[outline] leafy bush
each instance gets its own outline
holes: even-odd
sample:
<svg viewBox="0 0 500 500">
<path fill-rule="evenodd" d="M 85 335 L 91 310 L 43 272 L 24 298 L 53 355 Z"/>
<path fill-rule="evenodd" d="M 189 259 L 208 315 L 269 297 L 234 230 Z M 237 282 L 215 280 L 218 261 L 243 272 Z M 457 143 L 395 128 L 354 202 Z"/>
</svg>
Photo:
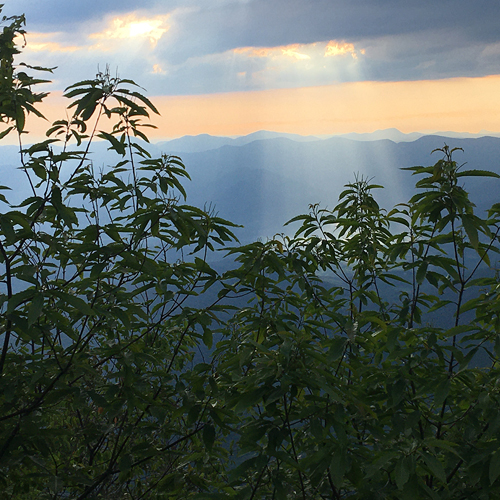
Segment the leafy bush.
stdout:
<svg viewBox="0 0 500 500">
<path fill-rule="evenodd" d="M 455 151 L 445 146 L 435 166 L 408 169 L 419 178 L 414 198 L 387 213 L 376 202 L 370 182 L 361 178 L 346 187 L 333 211 L 315 206 L 289 223 L 300 223 L 295 236 L 225 248 L 231 269 L 221 275 L 206 262 L 208 253 L 235 243 L 229 223 L 204 210 L 181 204 L 185 194 L 181 181 L 188 177 L 180 158 L 166 155 L 152 159 L 145 145 L 149 114 L 158 112 L 133 82 L 101 73 L 66 90 L 72 117 L 52 124 L 46 141 L 27 147 L 22 144 L 26 113 L 40 114 L 35 107 L 47 94 L 32 92 L 40 81 L 14 64 L 15 35 L 23 35 L 24 17 L 5 18 L 1 41 L 0 117 L 5 126 L 2 136 L 18 133 L 20 167 L 32 192 L 20 205 L 9 204 L 5 186 L 0 217 L 1 310 L 0 399 L 0 498 L 216 499 L 425 498 L 490 498 L 500 495 L 499 335 L 500 289 L 493 258 L 499 250 L 500 205 L 494 205 L 484 217 L 478 215 L 461 183 L 468 176 L 500 177 L 495 172 L 463 170 L 452 157 Z M 90 158 L 95 139 L 106 141 L 117 162 L 99 169 Z"/>
<path fill-rule="evenodd" d="M 157 111 L 132 81 L 113 78 L 106 72 L 91 80 L 78 83 L 66 91 L 73 114 L 69 120 L 57 120 L 47 132 L 47 141 L 20 149 L 20 163 L 33 194 L 18 206 L 10 206 L 2 194 L 8 208 L 1 213 L 0 261 L 2 266 L 2 330 L 0 418 L 1 491 L 4 498 L 101 498 L 151 497 L 157 488 L 189 492 L 203 487 L 211 476 L 204 471 L 212 468 L 204 448 L 213 443 L 213 420 L 222 409 L 212 406 L 213 394 L 204 371 L 191 364 L 200 336 L 198 325 L 208 329 L 217 305 L 198 310 L 187 305 L 187 299 L 209 289 L 217 277 L 204 259 L 209 250 L 232 239 L 229 224 L 204 211 L 179 203 L 185 193 L 179 180 L 188 176 L 179 158 L 166 155 L 153 159 L 136 138 L 145 139 L 142 120 Z M 31 93 L 32 86 L 38 82 L 13 67 L 13 37 L 22 31 L 22 18 L 13 18 L 4 29 L 2 68 L 7 71 L 0 115 L 10 131 L 16 131 L 21 139 L 29 103 L 39 102 L 43 95 Z M 105 139 L 116 154 L 117 164 L 98 169 L 89 157 L 95 138 Z M 111 132 L 99 131 L 102 121 L 113 119 Z M 196 467 L 190 465 L 203 458 Z"/>
<path fill-rule="evenodd" d="M 486 219 L 479 218 L 458 179 L 476 175 L 498 177 L 494 172 L 462 171 L 452 158 L 453 151 L 446 147 L 439 151 L 445 156 L 432 167 L 415 167 L 409 170 L 424 177 L 417 182 L 419 192 L 407 203 L 385 214 L 371 194 L 377 186 L 360 179 L 345 188 L 334 211 L 312 206 L 310 214 L 294 218 L 302 223 L 294 238 L 284 238 L 233 250 L 242 264 L 237 276 L 245 275 L 245 291 L 254 297 L 253 306 L 236 312 L 217 351 L 228 406 L 243 414 L 239 426 L 239 447 L 249 456 L 231 472 L 246 498 L 491 498 L 499 493 L 499 379 L 498 280 L 489 267 L 491 253 L 498 252 L 499 206 L 492 207 Z M 436 310 L 446 320 L 436 325 Z M 477 367 L 478 356 L 484 365 Z"/>
</svg>

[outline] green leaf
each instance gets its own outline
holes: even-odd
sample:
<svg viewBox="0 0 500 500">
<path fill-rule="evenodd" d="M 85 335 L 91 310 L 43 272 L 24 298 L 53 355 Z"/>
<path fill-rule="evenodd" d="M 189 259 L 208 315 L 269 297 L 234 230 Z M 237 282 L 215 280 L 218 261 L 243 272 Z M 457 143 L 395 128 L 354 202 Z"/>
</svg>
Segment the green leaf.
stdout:
<svg viewBox="0 0 500 500">
<path fill-rule="evenodd" d="M 29 289 L 23 290 L 12 295 L 12 296 L 8 301 L 7 310 L 7 314 L 10 314 L 15 311 L 18 306 L 23 303 L 29 301 L 33 297 L 34 293 L 33 287 Z"/>
<path fill-rule="evenodd" d="M 479 245 L 478 230 L 474 221 L 474 217 L 464 214 L 461 217 L 463 226 L 466 232 L 472 246 L 477 250 Z"/>
<path fill-rule="evenodd" d="M 126 145 L 124 142 L 120 141 L 113 135 L 103 131 L 99 131 L 98 137 L 102 138 L 106 140 L 111 143 L 111 147 L 107 149 L 111 149 L 114 150 L 123 157 L 126 153 Z"/>
<path fill-rule="evenodd" d="M 213 342 L 213 333 L 211 329 L 209 328 L 204 328 L 203 333 L 203 341 L 207 348 L 210 349 L 212 348 Z"/>
<path fill-rule="evenodd" d="M 5 130 L 0 133 L 0 140 L 7 136 L 14 128 L 12 125 Z"/>
<path fill-rule="evenodd" d="M 491 457 L 490 461 L 489 470 L 489 476 L 490 484 L 493 485 L 493 484 L 497 479 L 500 475 L 500 453 L 497 449 L 497 451 L 495 451 Z"/>
<path fill-rule="evenodd" d="M 451 386 L 450 380 L 451 379 L 447 378 L 441 382 L 436 388 L 434 401 L 435 407 L 440 407 L 444 403 L 448 396 L 450 389 L 450 384 Z"/>
<path fill-rule="evenodd" d="M 54 293 L 61 301 L 65 302 L 74 307 L 80 312 L 84 315 L 88 315 L 92 316 L 95 315 L 95 311 L 91 308 L 89 304 L 80 298 L 69 293 L 66 293 L 60 290 L 56 290 Z"/>
<path fill-rule="evenodd" d="M 98 263 L 93 266 L 91 270 L 90 277 L 92 279 L 100 278 L 104 270 L 108 265 L 108 262 L 101 262 L 103 263 Z"/>
<path fill-rule="evenodd" d="M 24 130 L 25 122 L 25 113 L 22 107 L 18 106 L 16 110 L 16 127 L 19 132 L 21 132 Z"/>
<path fill-rule="evenodd" d="M 52 190 L 51 197 L 51 202 L 58 211 L 61 211 L 63 207 L 62 202 L 62 194 L 60 189 L 58 186 L 54 186 Z"/>
<path fill-rule="evenodd" d="M 0 225 L 2 233 L 5 235 L 6 240 L 8 244 L 15 242 L 16 238 L 16 236 L 14 228 L 11 221 L 8 217 L 4 215 L 0 215 Z"/>
<path fill-rule="evenodd" d="M 44 303 L 44 298 L 42 293 L 35 293 L 29 308 L 28 315 L 28 326 L 31 326 L 40 316 L 43 309 Z"/>
<path fill-rule="evenodd" d="M 416 280 L 418 284 L 422 284 L 424 282 L 426 275 L 429 262 L 428 260 L 424 260 L 418 268 L 416 274 Z"/>
<path fill-rule="evenodd" d="M 500 175 L 494 172 L 485 170 L 481 170 L 477 169 L 479 170 L 469 170 L 461 171 L 456 173 L 456 177 L 465 177 L 463 176 L 472 177 L 472 176 L 487 177 L 500 178 Z"/>
<path fill-rule="evenodd" d="M 234 411 L 237 413 L 247 410 L 255 405 L 262 397 L 266 393 L 266 388 L 258 388 L 254 390 L 240 395 L 236 398 L 236 405 Z"/>
<path fill-rule="evenodd" d="M 133 462 L 132 457 L 130 454 L 125 454 L 120 458 L 119 462 L 119 466 L 120 472 L 126 472 L 130 470 Z"/>
<path fill-rule="evenodd" d="M 446 484 L 446 474 L 443 466 L 440 460 L 439 460 L 434 456 L 426 452 L 422 452 L 422 456 L 426 464 L 429 468 L 432 473 L 438 479 L 444 484 Z"/>
<path fill-rule="evenodd" d="M 216 434 L 214 426 L 211 424 L 205 424 L 203 428 L 203 441 L 205 445 L 209 452 L 212 451 L 213 446 L 215 441 L 215 438 Z"/>
<path fill-rule="evenodd" d="M 455 442 L 450 441 L 441 439 L 430 438 L 426 439 L 426 443 L 430 446 L 436 447 L 447 451 L 452 453 L 458 457 L 462 458 L 458 452 L 456 448 L 458 448 L 459 444 Z"/>
<path fill-rule="evenodd" d="M 404 486 L 408 481 L 410 476 L 410 472 L 408 468 L 407 461 L 405 458 L 400 458 L 396 465 L 394 472 L 396 483 L 399 490 L 402 490 Z"/>
<path fill-rule="evenodd" d="M 331 475 L 333 482 L 337 487 L 341 487 L 344 476 L 347 471 L 347 465 L 348 467 L 347 459 L 347 455 L 345 449 L 339 449 L 334 452 L 330 465 L 330 469 Z"/>
</svg>

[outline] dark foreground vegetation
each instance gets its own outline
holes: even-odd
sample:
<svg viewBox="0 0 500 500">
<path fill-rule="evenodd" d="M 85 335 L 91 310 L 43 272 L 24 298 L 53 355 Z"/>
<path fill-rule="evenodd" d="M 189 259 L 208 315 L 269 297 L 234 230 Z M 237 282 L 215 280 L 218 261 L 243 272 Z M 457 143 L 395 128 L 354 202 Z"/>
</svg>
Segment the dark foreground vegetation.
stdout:
<svg viewBox="0 0 500 500">
<path fill-rule="evenodd" d="M 378 206 L 368 180 L 359 178 L 346 187 L 333 211 L 313 205 L 309 214 L 296 217 L 297 234 L 238 247 L 230 223 L 210 212 L 183 204 L 186 172 L 179 157 L 151 158 L 144 146 L 149 114 L 157 111 L 134 83 L 105 73 L 66 89 L 69 117 L 51 125 L 46 142 L 24 147 L 25 115 L 35 112 L 44 95 L 35 91 L 37 69 L 14 64 L 16 34 L 23 34 L 23 17 L 4 19 L 0 42 L 0 117 L 6 134 L 19 134 L 19 164 L 32 193 L 22 204 L 10 205 L 8 188 L 2 186 L 0 224 L 1 307 L 0 312 L 0 499 L 378 499 L 486 499 L 500 497 L 500 339 L 499 335 L 500 285 L 495 267 L 499 250 L 500 204 L 479 215 L 463 186 L 469 176 L 499 177 L 496 173 L 460 169 L 446 145 L 432 167 L 413 167 L 418 195 L 388 213 Z M 105 140 L 116 154 L 116 165 L 94 165 L 90 155 L 95 139 Z M 228 271 L 216 271 L 206 259 L 216 249 L 225 251 Z M 490 189 L 499 190 L 493 178 Z"/>
</svg>

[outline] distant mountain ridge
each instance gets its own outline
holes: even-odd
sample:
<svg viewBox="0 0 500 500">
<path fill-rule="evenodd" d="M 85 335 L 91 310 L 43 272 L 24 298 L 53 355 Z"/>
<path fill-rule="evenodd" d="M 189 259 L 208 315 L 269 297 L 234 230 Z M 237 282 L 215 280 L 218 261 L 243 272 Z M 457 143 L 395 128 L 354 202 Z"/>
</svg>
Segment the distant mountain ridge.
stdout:
<svg viewBox="0 0 500 500">
<path fill-rule="evenodd" d="M 322 140 L 316 136 L 304 136 L 296 134 L 290 134 L 266 131 L 258 131 L 245 136 L 235 137 L 213 136 L 206 134 L 202 134 L 194 136 L 189 135 L 167 141 L 156 142 L 156 146 L 168 149 L 177 152 L 201 152 L 225 146 L 241 146 L 257 140 L 264 140 L 282 137 L 299 142 L 308 142 Z"/>
<path fill-rule="evenodd" d="M 157 147 L 171 151 L 173 153 L 193 153 L 207 151 L 225 146 L 241 146 L 259 140 L 264 140 L 280 138 L 284 138 L 292 140 L 296 142 L 303 142 L 324 141 L 335 137 L 348 139 L 358 141 L 366 141 L 389 140 L 397 143 L 404 142 L 412 142 L 420 138 L 428 135 L 451 138 L 478 138 L 487 136 L 496 137 L 500 137 L 500 133 L 496 133 L 484 131 L 475 134 L 454 132 L 450 131 L 446 132 L 437 132 L 430 134 L 418 132 L 408 133 L 404 133 L 395 128 L 380 130 L 370 133 L 353 133 L 323 136 L 316 136 L 312 135 L 304 136 L 297 134 L 284 133 L 268 131 L 259 131 L 243 136 L 236 137 L 214 136 L 207 134 L 202 134 L 194 136 L 189 135 L 166 141 L 162 141 L 155 143 Z"/>
<path fill-rule="evenodd" d="M 406 203 L 413 194 L 416 178 L 400 168 L 418 165 L 432 165 L 440 158 L 439 153 L 430 152 L 445 145 L 464 149 L 455 153 L 454 157 L 459 164 L 466 163 L 468 169 L 485 169 L 500 173 L 500 137 L 455 138 L 433 135 L 423 136 L 411 142 L 396 142 L 390 139 L 360 140 L 338 136 L 329 138 L 298 137 L 268 132 L 261 132 L 242 138 L 214 138 L 210 136 L 184 138 L 196 151 L 177 151 L 174 146 L 182 146 L 180 140 L 145 145 L 154 157 L 163 153 L 180 155 L 192 180 L 183 182 L 187 193 L 187 203 L 191 205 L 212 207 L 213 213 L 245 227 L 236 231 L 241 242 L 270 237 L 280 232 L 293 233 L 297 227 L 283 226 L 286 221 L 309 210 L 309 205 L 318 203 L 325 207 L 334 207 L 345 184 L 354 181 L 355 176 L 371 179 L 386 188 L 373 193 L 382 206 L 389 209 L 398 203 Z M 8 193 L 8 199 L 20 202 L 31 194 L 25 174 L 19 168 L 18 154 L 16 146 L 0 146 L 0 183 L 15 188 Z M 500 180 L 477 178 L 467 180 L 466 189 L 470 190 L 472 202 L 477 203 L 479 211 L 495 202 L 499 202 Z M 90 158 L 98 170 L 109 165 L 113 165 L 119 160 L 113 152 L 107 151 L 108 144 L 101 141 L 94 144 Z"/>
<path fill-rule="evenodd" d="M 500 138 L 486 137 L 475 139 L 454 139 L 438 136 L 423 136 L 415 141 L 396 143 L 390 140 L 356 141 L 340 137 L 308 142 L 297 142 L 283 137 L 254 141 L 242 146 L 225 146 L 209 151 L 181 154 L 192 181 L 186 186 L 189 204 L 211 204 L 219 215 L 245 227 L 238 236 L 244 241 L 269 237 L 281 232 L 293 233 L 296 228 L 282 226 L 287 221 L 299 214 L 307 212 L 309 205 L 317 203 L 333 208 L 344 185 L 355 180 L 355 176 L 372 179 L 386 188 L 373 194 L 387 210 L 399 203 L 406 203 L 414 193 L 414 185 L 417 179 L 400 168 L 418 165 L 432 165 L 440 158 L 439 153 L 430 152 L 447 144 L 453 147 L 463 148 L 464 152 L 458 151 L 453 155 L 459 164 L 466 163 L 468 169 L 486 169 L 500 173 Z M 471 200 L 477 203 L 479 211 L 495 202 L 500 201 L 496 195 L 500 190 L 500 180 L 496 190 L 491 188 L 492 179 L 475 178 L 467 180 L 466 188 L 471 191 Z"/>
</svg>

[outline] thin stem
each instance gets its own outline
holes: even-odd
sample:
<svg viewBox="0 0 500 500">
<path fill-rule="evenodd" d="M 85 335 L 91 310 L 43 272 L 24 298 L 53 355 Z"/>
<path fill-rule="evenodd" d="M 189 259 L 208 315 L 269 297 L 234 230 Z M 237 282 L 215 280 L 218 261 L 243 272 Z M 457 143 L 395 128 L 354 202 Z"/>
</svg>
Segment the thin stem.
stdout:
<svg viewBox="0 0 500 500">
<path fill-rule="evenodd" d="M 2 255 L 5 262 L 6 270 L 6 279 L 7 291 L 8 299 L 10 300 L 13 294 L 12 287 L 11 263 L 8 257 L 5 249 L 2 243 L 0 241 L 0 252 Z M 12 327 L 12 323 L 10 319 L 7 319 L 6 324 L 6 328 L 4 342 L 0 359 L 0 376 L 2 375 L 5 363 L 7 352 L 9 347 Z"/>
</svg>

